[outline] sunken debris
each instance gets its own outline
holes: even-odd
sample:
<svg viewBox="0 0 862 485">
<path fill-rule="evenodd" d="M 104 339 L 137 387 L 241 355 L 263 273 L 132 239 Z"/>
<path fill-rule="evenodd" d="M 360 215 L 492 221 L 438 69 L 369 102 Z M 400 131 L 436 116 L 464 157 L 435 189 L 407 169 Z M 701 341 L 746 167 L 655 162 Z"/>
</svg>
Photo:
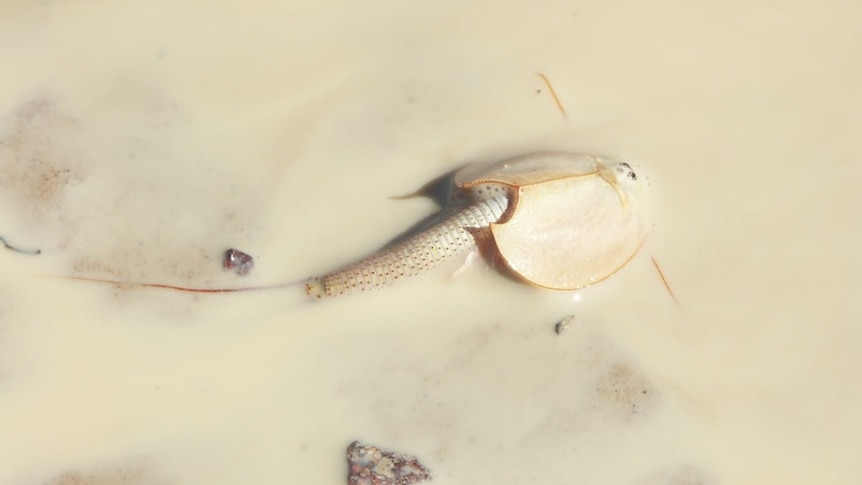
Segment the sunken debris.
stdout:
<svg viewBox="0 0 862 485">
<path fill-rule="evenodd" d="M 556 334 L 558 335 L 562 333 L 566 330 L 571 326 L 575 319 L 575 315 L 569 315 L 556 323 L 554 329 Z"/>
<path fill-rule="evenodd" d="M 354 440 L 347 449 L 347 458 L 349 466 L 348 485 L 410 485 L 422 481 L 431 479 L 430 471 L 414 456 L 398 453 Z"/>
<path fill-rule="evenodd" d="M 254 267 L 254 262 L 253 257 L 243 252 L 233 248 L 229 248 L 225 253 L 223 264 L 224 269 L 231 271 L 240 276 L 246 276 Z"/>
</svg>

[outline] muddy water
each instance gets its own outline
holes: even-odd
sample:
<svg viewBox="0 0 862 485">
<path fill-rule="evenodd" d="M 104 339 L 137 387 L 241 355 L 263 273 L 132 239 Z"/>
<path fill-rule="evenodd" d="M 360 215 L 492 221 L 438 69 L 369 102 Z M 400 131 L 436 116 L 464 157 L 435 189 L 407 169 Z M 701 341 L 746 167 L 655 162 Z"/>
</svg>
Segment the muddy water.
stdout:
<svg viewBox="0 0 862 485">
<path fill-rule="evenodd" d="M 861 273 L 858 181 L 862 130 L 861 8 L 846 2 L 661 2 L 531 2 L 524 5 L 306 2 L 245 4 L 225 1 L 203 9 L 158 3 L 135 6 L 83 1 L 66 4 L 7 2 L 0 10 L 0 234 L 13 244 L 43 250 L 38 256 L 0 250 L 0 482 L 18 484 L 346 483 L 345 447 L 356 438 L 418 456 L 441 484 L 616 483 L 630 484 L 849 483 L 860 481 L 857 453 L 862 441 L 857 281 Z M 379 292 L 310 304 L 298 287 L 259 293 L 204 295 L 58 279 L 42 275 L 68 275 L 206 287 L 255 285 L 302 280 L 369 253 L 436 209 L 427 199 L 391 200 L 464 163 L 550 149 L 610 154 L 627 160 L 648 177 L 654 229 L 640 255 L 612 279 L 577 293 L 548 292 L 516 284 L 480 263 L 442 270 Z M 233 246 L 255 255 L 257 267 L 244 279 L 221 269 L 221 251 Z M 570 314 L 576 318 L 559 336 L 553 325 Z M 660 278 L 651 258 L 660 264 L 673 296 Z"/>
</svg>

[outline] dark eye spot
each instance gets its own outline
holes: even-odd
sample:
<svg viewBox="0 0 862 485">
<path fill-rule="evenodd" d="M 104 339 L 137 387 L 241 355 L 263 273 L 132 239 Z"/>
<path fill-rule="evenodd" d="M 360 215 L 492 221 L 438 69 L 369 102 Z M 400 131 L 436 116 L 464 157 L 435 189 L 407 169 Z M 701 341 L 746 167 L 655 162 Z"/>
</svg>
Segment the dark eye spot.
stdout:
<svg viewBox="0 0 862 485">
<path fill-rule="evenodd" d="M 637 180 L 637 176 L 636 174 L 630 165 L 626 162 L 622 162 L 621 161 L 620 166 L 624 168 L 626 172 L 626 176 L 632 181 Z"/>
</svg>

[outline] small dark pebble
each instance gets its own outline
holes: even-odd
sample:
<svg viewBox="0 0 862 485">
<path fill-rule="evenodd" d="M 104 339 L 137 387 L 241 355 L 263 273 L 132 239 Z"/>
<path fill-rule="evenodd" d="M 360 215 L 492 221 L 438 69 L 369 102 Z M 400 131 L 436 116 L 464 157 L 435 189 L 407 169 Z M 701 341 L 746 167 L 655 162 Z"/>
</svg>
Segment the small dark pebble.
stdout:
<svg viewBox="0 0 862 485">
<path fill-rule="evenodd" d="M 253 257 L 239 250 L 231 248 L 226 251 L 223 263 L 224 270 L 229 270 L 240 276 L 246 276 L 254 267 L 254 262 Z"/>
</svg>

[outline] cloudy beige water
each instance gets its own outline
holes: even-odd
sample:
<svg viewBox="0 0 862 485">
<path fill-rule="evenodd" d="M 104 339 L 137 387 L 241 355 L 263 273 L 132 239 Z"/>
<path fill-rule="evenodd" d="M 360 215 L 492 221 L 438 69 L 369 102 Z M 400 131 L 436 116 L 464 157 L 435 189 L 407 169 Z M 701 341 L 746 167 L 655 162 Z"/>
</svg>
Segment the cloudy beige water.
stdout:
<svg viewBox="0 0 862 485">
<path fill-rule="evenodd" d="M 0 253 L 0 484 L 125 484 L 346 483 L 345 448 L 356 438 L 421 458 L 439 484 L 693 484 L 856 483 L 862 480 L 862 401 L 858 281 L 862 273 L 859 220 L 862 137 L 862 7 L 852 2 L 408 2 L 221 2 L 207 4 L 7 1 L 0 10 L 0 237 L 41 254 Z M 647 181 L 653 230 L 639 256 L 608 281 L 578 292 L 555 292 L 519 285 L 478 261 L 460 270 L 449 266 L 383 291 L 317 302 L 307 302 L 299 286 L 268 292 L 203 295 L 44 277 L 68 275 L 202 287 L 248 286 L 305 280 L 371 252 L 437 209 L 428 199 L 394 200 L 461 164 L 547 150 L 608 154 L 629 161 Z M 233 246 L 254 255 L 257 267 L 244 279 L 221 269 L 222 250 Z M 553 326 L 571 314 L 575 320 L 558 336 Z M 660 264 L 673 298 L 652 263 Z"/>
</svg>

